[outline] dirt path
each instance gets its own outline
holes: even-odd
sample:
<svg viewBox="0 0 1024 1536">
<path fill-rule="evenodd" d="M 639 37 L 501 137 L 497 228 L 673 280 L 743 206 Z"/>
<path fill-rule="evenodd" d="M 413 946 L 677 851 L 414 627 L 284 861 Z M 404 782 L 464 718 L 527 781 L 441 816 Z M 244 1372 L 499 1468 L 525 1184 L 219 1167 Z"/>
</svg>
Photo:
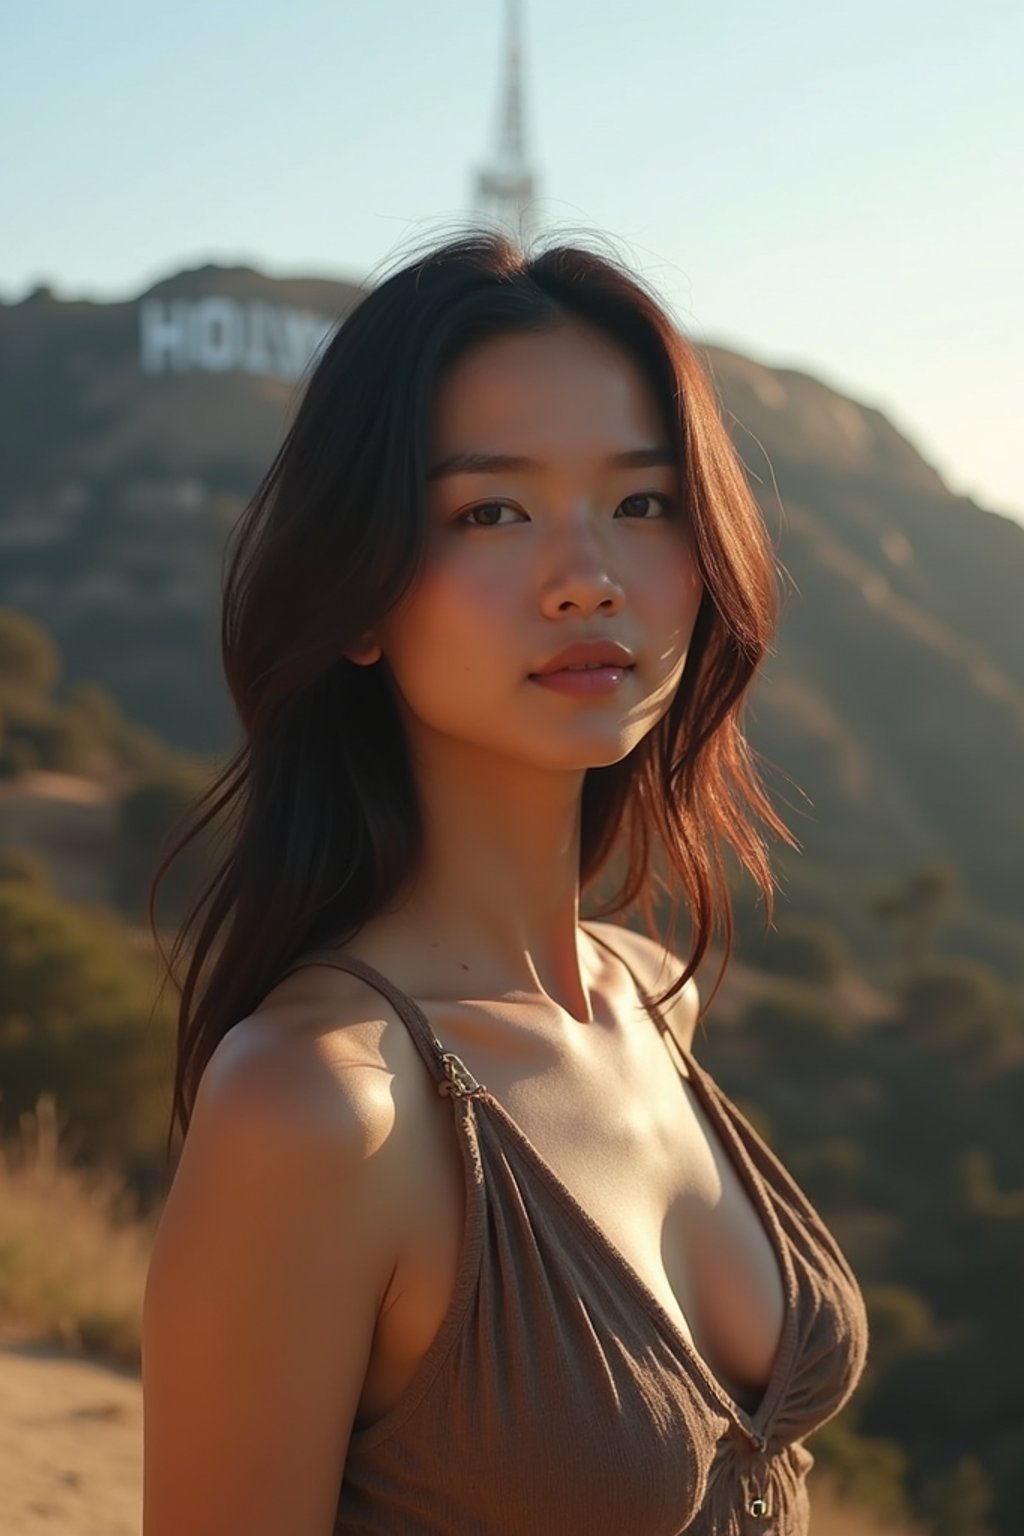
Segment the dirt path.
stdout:
<svg viewBox="0 0 1024 1536">
<path fill-rule="evenodd" d="M 141 1525 L 142 1448 L 142 1400 L 139 1376 L 73 1356 L 56 1346 L 26 1342 L 6 1336 L 0 1342 L 0 1481 L 5 1536 L 139 1536 Z"/>
</svg>

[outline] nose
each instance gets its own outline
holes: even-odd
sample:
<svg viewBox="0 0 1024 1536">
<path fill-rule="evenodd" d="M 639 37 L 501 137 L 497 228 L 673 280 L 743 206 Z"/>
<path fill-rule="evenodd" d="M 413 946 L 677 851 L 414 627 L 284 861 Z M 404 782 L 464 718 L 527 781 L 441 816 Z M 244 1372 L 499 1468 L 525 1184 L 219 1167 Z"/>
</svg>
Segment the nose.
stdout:
<svg viewBox="0 0 1024 1536">
<path fill-rule="evenodd" d="M 549 545 L 545 554 L 540 591 L 540 605 L 546 616 L 556 616 L 567 609 L 574 608 L 588 614 L 599 609 L 608 612 L 618 612 L 624 601 L 624 589 L 610 566 L 608 552 L 587 524 L 585 517 L 579 517 L 562 530 L 562 536 Z"/>
</svg>

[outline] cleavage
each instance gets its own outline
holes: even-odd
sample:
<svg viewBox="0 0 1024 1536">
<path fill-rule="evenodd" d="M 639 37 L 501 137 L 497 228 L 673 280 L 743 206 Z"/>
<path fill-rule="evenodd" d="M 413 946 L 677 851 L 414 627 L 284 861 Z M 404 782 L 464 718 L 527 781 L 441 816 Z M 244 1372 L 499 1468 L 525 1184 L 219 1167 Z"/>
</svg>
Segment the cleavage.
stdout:
<svg viewBox="0 0 1024 1536">
<path fill-rule="evenodd" d="M 481 1048 L 481 1025 L 466 1027 L 473 1004 L 431 1008 L 430 1024 L 511 1118 L 558 1181 L 592 1219 L 612 1251 L 610 1260 L 625 1259 L 715 1378 L 740 1402 L 764 1392 L 782 1335 L 785 1307 L 783 1279 L 761 1213 L 727 1149 L 726 1133 L 713 1124 L 695 1088 L 681 1074 L 653 1019 L 614 1031 L 599 1024 L 573 1027 L 604 1030 L 580 1048 L 503 1021 L 503 1054 L 500 1062 Z M 494 1032 L 493 1004 L 486 1024 Z"/>
</svg>

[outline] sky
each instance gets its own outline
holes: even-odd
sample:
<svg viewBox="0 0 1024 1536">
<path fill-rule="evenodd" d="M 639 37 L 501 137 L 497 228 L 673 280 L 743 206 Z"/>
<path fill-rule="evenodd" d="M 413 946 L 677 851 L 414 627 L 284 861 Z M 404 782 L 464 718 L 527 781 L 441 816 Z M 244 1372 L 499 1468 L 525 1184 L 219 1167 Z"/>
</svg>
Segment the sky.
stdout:
<svg viewBox="0 0 1024 1536">
<path fill-rule="evenodd" d="M 857 7 L 809 0 L 742 0 L 698 7 L 683 0 L 633 0 L 621 7 L 567 0 L 526 0 L 522 7 L 526 142 L 544 237 L 602 239 L 658 290 L 694 343 L 728 346 L 768 365 L 798 368 L 887 415 L 956 492 L 1024 523 L 1024 300 L 1021 293 L 1024 245 L 1024 7 L 1016 0 L 861 0 Z M 0 209 L 0 299 L 11 303 L 42 282 L 66 298 L 127 299 L 175 271 L 209 262 L 252 265 L 274 276 L 325 275 L 359 282 L 400 258 L 403 247 L 461 228 L 473 213 L 473 177 L 497 149 L 505 35 L 505 0 L 326 0 L 178 2 L 173 8 L 103 0 L 41 0 L 7 8 L 0 24 Z"/>
</svg>

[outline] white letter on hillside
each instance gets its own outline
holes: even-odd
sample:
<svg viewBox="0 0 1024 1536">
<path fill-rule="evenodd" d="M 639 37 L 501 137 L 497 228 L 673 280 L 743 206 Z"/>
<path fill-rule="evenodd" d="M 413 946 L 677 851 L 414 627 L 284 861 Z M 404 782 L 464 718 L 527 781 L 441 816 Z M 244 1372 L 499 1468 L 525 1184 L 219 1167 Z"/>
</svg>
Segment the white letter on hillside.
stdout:
<svg viewBox="0 0 1024 1536">
<path fill-rule="evenodd" d="M 188 340 L 188 321 L 189 301 L 184 299 L 164 300 L 156 298 L 144 301 L 141 306 L 141 366 L 144 373 L 162 373 L 170 366 L 178 373 L 188 371 L 190 364 Z"/>
<path fill-rule="evenodd" d="M 244 352 L 244 319 L 239 305 L 233 300 L 221 297 L 208 297 L 197 302 L 193 309 L 191 331 L 192 353 L 197 365 L 210 371 L 226 371 L 242 364 Z"/>
</svg>

